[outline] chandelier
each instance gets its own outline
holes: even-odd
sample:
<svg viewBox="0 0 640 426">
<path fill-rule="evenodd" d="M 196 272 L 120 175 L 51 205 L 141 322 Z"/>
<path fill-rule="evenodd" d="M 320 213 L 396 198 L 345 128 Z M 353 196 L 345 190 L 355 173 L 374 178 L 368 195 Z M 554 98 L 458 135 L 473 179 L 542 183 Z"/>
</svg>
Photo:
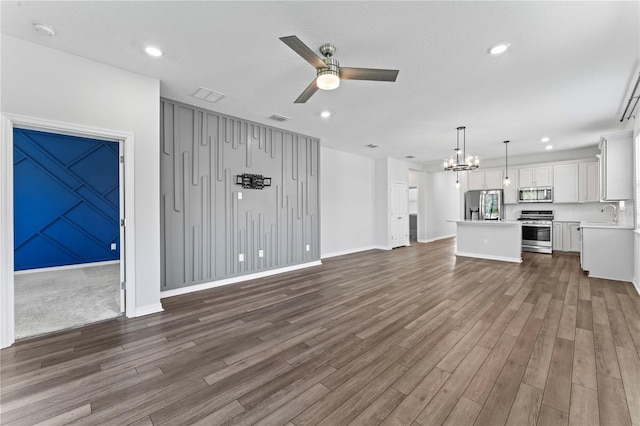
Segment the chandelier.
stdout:
<svg viewBox="0 0 640 426">
<path fill-rule="evenodd" d="M 444 171 L 454 171 L 456 172 L 473 170 L 479 168 L 479 160 L 478 156 L 466 156 L 466 131 L 464 126 L 457 127 L 457 139 L 455 151 L 455 156 L 451 156 L 448 160 L 444 159 Z M 463 149 L 460 148 L 460 133 L 462 132 Z"/>
</svg>

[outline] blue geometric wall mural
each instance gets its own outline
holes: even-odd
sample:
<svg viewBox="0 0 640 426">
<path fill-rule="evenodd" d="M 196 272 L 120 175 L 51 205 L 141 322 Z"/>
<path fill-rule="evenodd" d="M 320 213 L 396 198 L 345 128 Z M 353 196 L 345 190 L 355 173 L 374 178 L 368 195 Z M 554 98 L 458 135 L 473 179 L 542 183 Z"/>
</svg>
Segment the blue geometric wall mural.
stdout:
<svg viewBox="0 0 640 426">
<path fill-rule="evenodd" d="M 120 259 L 119 198 L 119 178 L 118 143 L 23 129 L 14 129 L 14 204 L 15 270 L 20 270 L 114 260 Z"/>
</svg>

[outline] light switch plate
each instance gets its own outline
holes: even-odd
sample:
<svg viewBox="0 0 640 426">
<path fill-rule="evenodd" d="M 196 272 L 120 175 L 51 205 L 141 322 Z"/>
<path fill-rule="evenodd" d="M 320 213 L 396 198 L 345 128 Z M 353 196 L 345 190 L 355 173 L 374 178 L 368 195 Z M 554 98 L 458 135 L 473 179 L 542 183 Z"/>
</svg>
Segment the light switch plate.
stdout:
<svg viewBox="0 0 640 426">
<path fill-rule="evenodd" d="M 258 254 L 260 258 L 264 257 L 264 250 L 259 250 Z"/>
<path fill-rule="evenodd" d="M 311 245 L 307 244 L 305 249 L 307 252 L 310 251 L 310 246 Z"/>
<path fill-rule="evenodd" d="M 110 249 L 112 250 L 116 250 L 117 248 L 117 247 L 116 243 L 111 243 L 110 245 Z"/>
<path fill-rule="evenodd" d="M 238 192 L 237 195 L 238 200 L 241 200 L 243 198 L 242 193 L 243 192 Z"/>
<path fill-rule="evenodd" d="M 243 262 L 244 260 L 244 254 L 239 254 L 239 262 Z"/>
</svg>

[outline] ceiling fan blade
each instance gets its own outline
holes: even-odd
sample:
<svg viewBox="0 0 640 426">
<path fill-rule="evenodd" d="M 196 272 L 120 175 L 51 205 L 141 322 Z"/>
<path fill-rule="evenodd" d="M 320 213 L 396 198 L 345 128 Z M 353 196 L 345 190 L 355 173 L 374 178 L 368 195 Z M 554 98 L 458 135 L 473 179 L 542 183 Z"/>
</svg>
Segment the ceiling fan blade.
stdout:
<svg viewBox="0 0 640 426">
<path fill-rule="evenodd" d="M 305 103 L 318 89 L 317 82 L 315 78 L 309 85 L 294 102 L 295 103 Z"/>
<path fill-rule="evenodd" d="M 292 35 L 293 36 L 280 37 L 280 40 L 286 44 L 293 50 L 297 53 L 304 59 L 317 69 L 318 68 L 326 68 L 325 62 L 311 49 L 306 45 L 296 36 Z"/>
<path fill-rule="evenodd" d="M 395 81 L 400 70 L 378 69 L 362 68 L 340 67 L 340 78 L 346 80 L 362 80 L 385 81 L 395 82 Z"/>
</svg>

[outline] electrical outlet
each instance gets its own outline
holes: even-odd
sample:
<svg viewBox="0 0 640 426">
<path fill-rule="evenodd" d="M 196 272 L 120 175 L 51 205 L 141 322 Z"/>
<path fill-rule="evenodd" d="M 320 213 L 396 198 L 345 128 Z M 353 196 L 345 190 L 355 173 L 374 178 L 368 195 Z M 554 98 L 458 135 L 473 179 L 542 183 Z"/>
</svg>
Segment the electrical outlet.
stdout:
<svg viewBox="0 0 640 426">
<path fill-rule="evenodd" d="M 488 245 L 488 239 L 484 239 L 484 245 Z"/>
<path fill-rule="evenodd" d="M 307 252 L 310 251 L 310 246 L 311 245 L 307 244 L 305 249 Z"/>
<path fill-rule="evenodd" d="M 244 254 L 239 254 L 239 262 L 243 262 L 244 260 Z"/>
<path fill-rule="evenodd" d="M 242 200 L 243 197 L 242 192 L 238 192 L 237 194 L 237 198 L 238 200 Z"/>
<path fill-rule="evenodd" d="M 264 257 L 264 250 L 259 250 L 258 255 L 260 258 Z"/>
<path fill-rule="evenodd" d="M 116 243 L 111 243 L 110 245 L 110 249 L 112 250 L 116 250 L 117 248 L 117 247 Z"/>
</svg>

